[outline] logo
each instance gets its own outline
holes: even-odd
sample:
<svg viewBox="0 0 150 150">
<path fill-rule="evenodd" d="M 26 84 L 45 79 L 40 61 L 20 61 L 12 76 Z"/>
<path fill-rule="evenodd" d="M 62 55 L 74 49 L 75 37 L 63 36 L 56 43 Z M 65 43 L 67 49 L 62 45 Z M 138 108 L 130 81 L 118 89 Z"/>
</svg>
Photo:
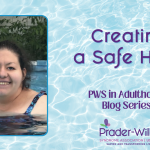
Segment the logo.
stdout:
<svg viewBox="0 0 150 150">
<path fill-rule="evenodd" d="M 102 126 L 106 128 L 108 128 L 109 125 L 110 127 L 110 123 L 108 123 L 108 119 L 105 119 L 104 122 L 104 124 L 99 124 Z"/>
<path fill-rule="evenodd" d="M 130 136 L 130 134 L 135 134 L 137 136 L 150 136 L 150 128 L 136 129 L 135 127 L 134 130 L 128 129 L 124 129 L 120 128 L 116 130 L 114 129 L 104 129 L 107 128 L 110 126 L 110 123 L 108 123 L 108 119 L 105 119 L 104 122 L 104 124 L 99 124 L 103 127 L 104 127 L 106 128 L 101 128 L 100 127 L 99 132 L 100 137 L 101 135 L 110 136 Z"/>
</svg>

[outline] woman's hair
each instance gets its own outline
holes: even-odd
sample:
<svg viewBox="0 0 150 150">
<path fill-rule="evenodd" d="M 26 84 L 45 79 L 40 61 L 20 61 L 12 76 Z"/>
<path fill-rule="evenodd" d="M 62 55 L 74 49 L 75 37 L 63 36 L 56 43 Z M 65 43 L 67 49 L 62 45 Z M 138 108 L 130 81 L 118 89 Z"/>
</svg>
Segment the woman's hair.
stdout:
<svg viewBox="0 0 150 150">
<path fill-rule="evenodd" d="M 28 58 L 29 58 L 29 55 L 27 58 L 27 54 L 25 54 L 25 52 L 20 49 L 16 44 L 13 43 L 15 42 L 11 42 L 7 40 L 5 41 L 1 41 L 0 44 L 0 50 L 6 48 L 11 51 L 15 53 L 16 54 L 17 54 L 19 62 L 21 69 L 22 71 L 25 67 L 27 71 L 28 76 L 27 74 L 26 76 L 22 83 L 22 89 L 26 88 L 27 89 L 29 88 L 30 84 L 29 82 L 31 78 L 30 75 L 30 74 L 32 70 L 31 63 Z"/>
</svg>

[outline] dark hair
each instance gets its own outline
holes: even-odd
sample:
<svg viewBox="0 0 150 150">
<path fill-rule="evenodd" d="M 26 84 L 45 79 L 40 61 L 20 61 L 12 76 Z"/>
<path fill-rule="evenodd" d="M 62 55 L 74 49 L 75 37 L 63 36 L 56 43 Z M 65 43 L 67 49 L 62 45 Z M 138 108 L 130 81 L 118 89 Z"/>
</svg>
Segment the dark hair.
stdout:
<svg viewBox="0 0 150 150">
<path fill-rule="evenodd" d="M 17 54 L 19 62 L 21 69 L 22 71 L 25 67 L 27 71 L 27 74 L 25 78 L 22 83 L 22 89 L 26 88 L 27 89 L 29 88 L 30 84 L 29 82 L 31 78 L 30 76 L 31 70 L 32 72 L 32 67 L 30 66 L 32 66 L 30 61 L 29 60 L 29 55 L 27 58 L 27 53 L 26 55 L 24 51 L 23 51 L 13 42 L 7 40 L 5 41 L 1 41 L 0 44 L 0 49 L 2 49 L 6 48 L 11 51 L 15 53 L 16 54 Z"/>
</svg>

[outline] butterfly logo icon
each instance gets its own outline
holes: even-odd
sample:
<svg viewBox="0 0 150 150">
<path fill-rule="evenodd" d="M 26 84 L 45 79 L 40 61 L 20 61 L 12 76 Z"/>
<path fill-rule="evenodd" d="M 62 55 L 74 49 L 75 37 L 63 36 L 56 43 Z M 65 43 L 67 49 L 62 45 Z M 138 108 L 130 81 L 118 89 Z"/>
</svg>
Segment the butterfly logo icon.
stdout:
<svg viewBox="0 0 150 150">
<path fill-rule="evenodd" d="M 102 126 L 106 128 L 108 128 L 109 125 L 110 127 L 110 123 L 108 123 L 108 119 L 105 119 L 104 122 L 104 124 L 99 124 Z"/>
</svg>

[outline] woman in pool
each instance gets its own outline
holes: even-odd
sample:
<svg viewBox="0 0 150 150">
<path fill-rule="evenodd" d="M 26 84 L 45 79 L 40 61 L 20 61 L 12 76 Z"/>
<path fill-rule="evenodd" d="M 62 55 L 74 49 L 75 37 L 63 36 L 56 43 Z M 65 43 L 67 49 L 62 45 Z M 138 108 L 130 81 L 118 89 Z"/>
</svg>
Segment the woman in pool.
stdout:
<svg viewBox="0 0 150 150">
<path fill-rule="evenodd" d="M 39 93 L 30 89 L 29 90 L 29 85 L 27 82 L 28 78 L 26 73 L 30 73 L 30 66 L 31 68 L 30 62 L 26 60 L 20 49 L 14 44 L 8 41 L 3 41 L 1 42 L 0 43 L 0 114 L 1 112 L 8 113 L 14 113 L 35 114 L 47 114 L 47 98 L 46 93 L 42 91 Z"/>
</svg>

